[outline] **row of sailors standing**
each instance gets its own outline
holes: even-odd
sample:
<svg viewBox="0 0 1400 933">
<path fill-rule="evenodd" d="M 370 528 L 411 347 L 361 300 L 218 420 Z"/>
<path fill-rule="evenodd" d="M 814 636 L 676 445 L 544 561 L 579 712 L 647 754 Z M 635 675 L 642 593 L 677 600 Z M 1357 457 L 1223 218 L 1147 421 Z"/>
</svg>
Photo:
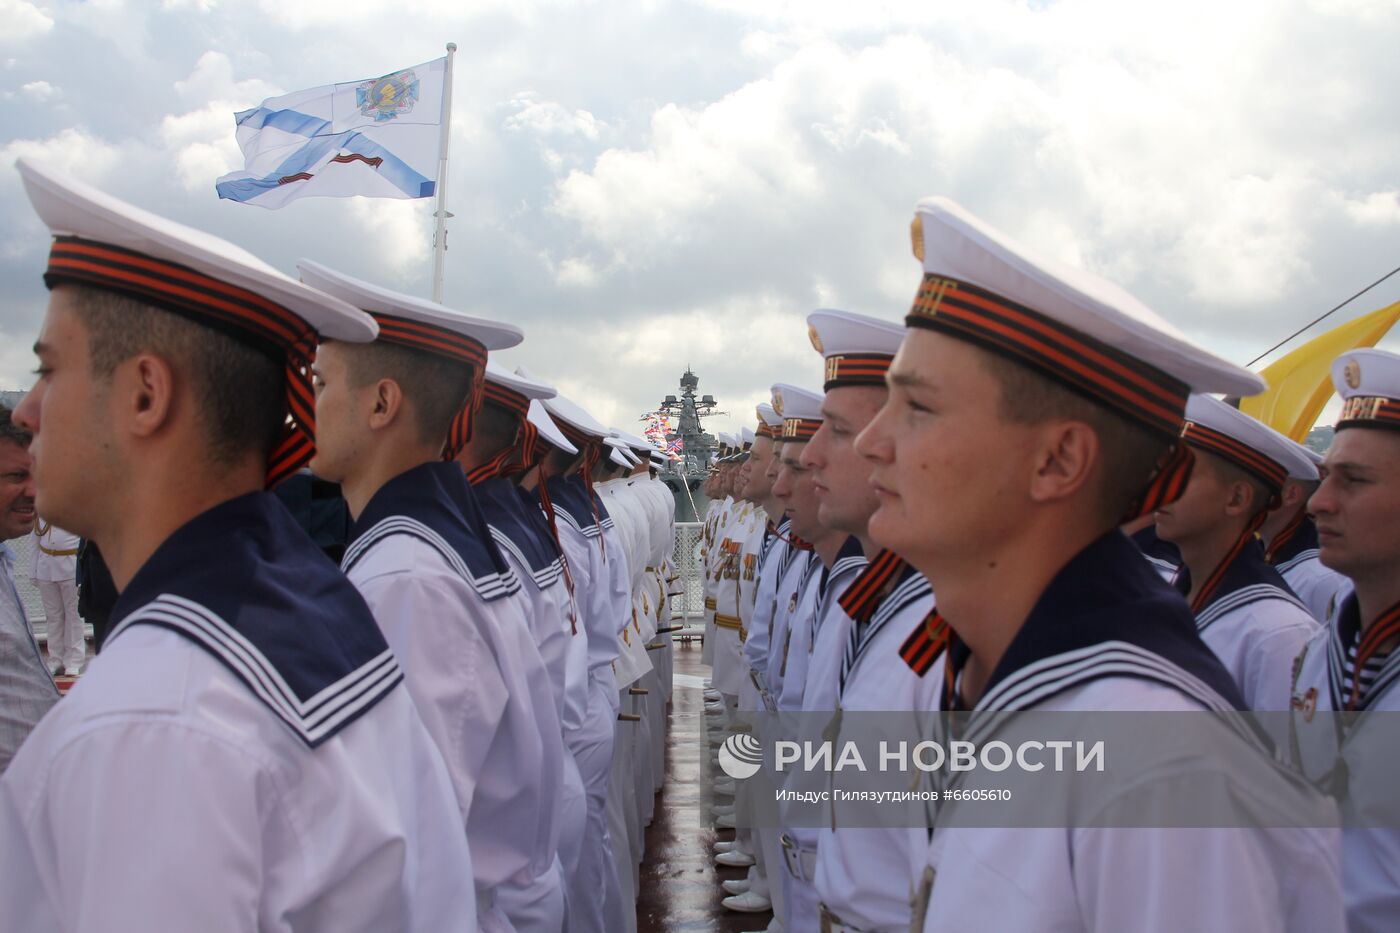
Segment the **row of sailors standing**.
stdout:
<svg viewBox="0 0 1400 933">
<path fill-rule="evenodd" d="M 617 931 L 633 929 L 640 833 L 659 783 L 668 672 L 673 499 L 651 470 L 665 458 L 643 439 L 604 427 L 541 380 L 488 363 L 489 354 L 521 343 L 518 327 L 461 314 L 303 260 L 297 282 L 230 244 L 140 210 L 48 167 L 22 161 L 17 165 L 33 206 L 54 235 L 44 279 L 52 295 L 37 344 L 39 380 L 13 415 L 31 433 L 37 499 L 54 519 L 100 544 L 121 592 L 104 648 L 77 686 L 37 723 L 0 779 L 0 924 L 10 930 Z M 340 485 L 353 519 L 351 540 L 337 569 L 266 489 L 305 466 Z"/>
<path fill-rule="evenodd" d="M 1246 397 L 1265 387 L 1259 376 L 1203 351 L 1118 287 L 1036 256 L 944 198 L 919 202 L 912 238 L 925 275 L 903 327 L 847 312 L 818 310 L 806 322 L 825 377 L 821 392 L 778 383 L 753 432 L 722 438 L 704 530 L 713 746 L 751 711 L 841 714 L 858 712 L 1193 711 L 1273 713 L 1261 728 L 1224 732 L 1232 766 L 1203 748 L 1134 761 L 1135 773 L 1211 783 L 1229 800 L 1297 799 L 1300 825 L 1265 830 L 1208 826 L 1000 828 L 958 825 L 956 805 L 932 803 L 925 826 L 842 826 L 835 806 L 825 828 L 744 826 L 717 847 L 717 864 L 749 869 L 747 879 L 723 882 L 730 910 L 775 913 L 768 930 L 892 933 L 896 931 L 1347 930 L 1370 933 L 1400 928 L 1400 842 L 1383 719 L 1318 717 L 1318 711 L 1394 710 L 1400 698 L 1400 356 L 1357 349 L 1335 361 L 1332 381 L 1345 401 L 1335 444 L 1324 459 L 1207 393 Z M 716 826 L 734 826 L 753 784 L 720 780 Z M 1147 798 L 1095 801 L 1106 809 L 1165 801 L 1170 781 L 1146 782 Z"/>
</svg>

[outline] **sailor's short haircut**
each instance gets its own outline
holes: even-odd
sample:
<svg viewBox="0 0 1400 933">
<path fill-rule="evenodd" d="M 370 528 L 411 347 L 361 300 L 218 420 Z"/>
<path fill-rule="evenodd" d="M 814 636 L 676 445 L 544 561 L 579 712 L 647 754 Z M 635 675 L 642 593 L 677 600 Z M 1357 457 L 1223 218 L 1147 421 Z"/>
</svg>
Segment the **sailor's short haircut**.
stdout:
<svg viewBox="0 0 1400 933">
<path fill-rule="evenodd" d="M 15 423 L 12 416 L 12 410 L 4 404 L 0 404 L 0 442 L 9 442 L 27 449 L 32 440 L 32 434 Z"/>
<path fill-rule="evenodd" d="M 1170 444 L 1168 439 L 1126 419 L 1108 408 L 1002 355 L 969 345 L 1001 388 L 998 412 L 1006 422 L 1023 425 L 1036 425 L 1055 420 L 1081 421 L 1093 429 L 1099 440 L 1101 466 L 1098 473 L 1096 501 L 1105 527 L 1118 524 L 1148 486 L 1157 465 L 1167 452 Z"/>
<path fill-rule="evenodd" d="M 1225 484 L 1243 483 L 1251 490 L 1252 499 L 1248 518 L 1268 508 L 1273 498 L 1273 494 L 1261 480 L 1239 465 L 1213 453 L 1197 449 L 1194 453 L 1198 470 L 1203 465 L 1215 472 Z"/>
<path fill-rule="evenodd" d="M 207 453 L 214 466 L 232 466 L 253 453 L 265 461 L 282 435 L 286 409 L 285 362 L 220 331 L 129 296 L 84 285 L 60 285 L 74 297 L 74 313 L 86 331 L 91 373 L 99 382 L 108 383 L 119 365 L 142 352 L 150 352 L 164 359 L 189 384 L 207 441 Z"/>
<path fill-rule="evenodd" d="M 446 442 L 453 420 L 468 400 L 475 374 L 471 365 L 427 352 L 382 341 L 366 344 L 341 344 L 347 351 L 349 381 L 352 388 L 362 388 L 380 379 L 389 379 L 398 384 L 409 404 L 419 441 L 426 444 Z"/>
</svg>

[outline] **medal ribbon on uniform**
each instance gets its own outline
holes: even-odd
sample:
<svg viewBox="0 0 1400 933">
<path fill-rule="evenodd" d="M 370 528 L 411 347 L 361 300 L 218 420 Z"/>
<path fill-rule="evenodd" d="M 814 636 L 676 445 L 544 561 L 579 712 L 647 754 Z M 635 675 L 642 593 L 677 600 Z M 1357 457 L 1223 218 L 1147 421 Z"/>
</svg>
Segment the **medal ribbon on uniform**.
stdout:
<svg viewBox="0 0 1400 933">
<path fill-rule="evenodd" d="M 444 327 L 379 312 L 369 312 L 380 325 L 379 341 L 431 353 L 471 367 L 472 383 L 463 405 L 453 420 L 442 455 L 444 460 L 454 460 L 470 439 L 473 418 L 482 403 L 482 390 L 487 354 L 484 345 L 470 337 Z"/>
<path fill-rule="evenodd" d="M 1378 654 L 1382 645 L 1400 635 L 1400 604 L 1396 604 L 1381 614 L 1362 636 L 1357 648 L 1352 680 L 1351 692 L 1346 705 L 1347 711 L 1356 711 L 1361 703 L 1361 676 L 1368 662 Z"/>
<path fill-rule="evenodd" d="M 945 620 L 934 610 L 921 620 L 902 645 L 899 651 L 900 656 L 917 676 L 922 677 L 930 670 L 938 655 L 950 649 L 955 636 Z M 948 688 L 949 681 L 945 681 L 945 694 Z"/>
<path fill-rule="evenodd" d="M 64 284 L 80 284 L 123 294 L 194 321 L 284 360 L 286 423 L 284 434 L 270 455 L 264 478 L 269 489 L 299 470 L 314 456 L 314 393 L 311 380 L 311 358 L 318 338 L 314 330 L 291 310 L 267 298 L 187 267 L 122 247 L 69 236 L 59 236 L 54 239 L 44 280 L 49 289 Z"/>
</svg>

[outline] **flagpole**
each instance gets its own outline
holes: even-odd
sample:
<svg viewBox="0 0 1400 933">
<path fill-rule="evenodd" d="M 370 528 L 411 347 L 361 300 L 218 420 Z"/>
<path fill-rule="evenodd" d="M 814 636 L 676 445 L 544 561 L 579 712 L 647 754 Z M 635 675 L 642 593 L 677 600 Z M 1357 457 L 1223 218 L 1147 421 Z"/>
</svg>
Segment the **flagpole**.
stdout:
<svg viewBox="0 0 1400 933">
<path fill-rule="evenodd" d="M 453 88 L 453 64 L 457 46 L 453 41 L 446 44 L 447 55 L 442 105 L 440 150 L 436 191 L 437 196 L 435 216 L 436 224 L 434 240 L 433 302 L 441 303 L 443 298 L 443 286 L 446 244 L 446 220 L 453 215 L 446 211 L 446 202 L 452 92 Z"/>
</svg>

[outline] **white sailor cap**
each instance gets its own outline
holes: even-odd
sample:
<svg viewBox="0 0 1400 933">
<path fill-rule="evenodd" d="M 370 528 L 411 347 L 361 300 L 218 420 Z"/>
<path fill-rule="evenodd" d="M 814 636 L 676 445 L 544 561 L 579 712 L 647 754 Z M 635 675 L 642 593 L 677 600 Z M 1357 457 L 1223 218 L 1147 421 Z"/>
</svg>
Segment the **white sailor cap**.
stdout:
<svg viewBox="0 0 1400 933">
<path fill-rule="evenodd" d="M 650 453 L 650 459 L 653 466 L 660 467 L 666 466 L 671 460 L 669 453 L 658 448 L 653 448 Z"/>
<path fill-rule="evenodd" d="M 775 438 L 781 435 L 783 419 L 774 410 L 771 404 L 765 402 L 759 404 L 756 408 L 756 414 L 759 424 L 756 434 L 757 437 L 764 437 Z"/>
<path fill-rule="evenodd" d="M 1188 394 L 1212 392 L 1242 397 L 1261 392 L 1265 384 L 1259 375 L 1201 349 L 1122 288 L 1099 277 L 1038 256 L 944 197 L 933 197 L 918 202 L 912 233 L 915 254 L 923 263 L 924 277 L 905 325 L 935 330 L 1010 358 L 1167 437 L 1176 439 L 1182 427 Z"/>
<path fill-rule="evenodd" d="M 123 294 L 217 331 L 283 361 L 286 388 L 285 429 L 268 460 L 265 479 L 269 488 L 297 472 L 314 455 L 314 395 L 309 367 L 317 336 L 356 342 L 372 341 L 378 332 L 374 319 L 351 304 L 295 281 L 233 244 L 130 205 L 58 170 L 21 158 L 15 163 L 33 207 L 54 235 L 44 279 L 47 286 L 80 285 Z"/>
<path fill-rule="evenodd" d="M 289 312 L 321 336 L 360 343 L 374 339 L 377 330 L 369 316 L 351 304 L 305 286 L 232 243 L 133 206 L 55 168 L 20 158 L 15 164 L 34 209 L 56 238 L 46 277 L 50 284 L 73 283 L 120 291 L 204 323 L 240 330 L 240 318 L 247 315 L 254 338 L 266 327 L 274 332 L 262 335 L 269 343 L 278 343 L 274 326 L 259 323 L 259 313 Z"/>
<path fill-rule="evenodd" d="M 1220 457 L 1251 474 L 1275 492 L 1281 490 L 1287 477 L 1292 475 L 1313 479 L 1317 478 L 1317 470 L 1300 445 L 1252 417 L 1224 402 L 1209 396 L 1194 394 L 1189 399 L 1186 410 L 1187 424 L 1183 437 L 1189 445 Z"/>
<path fill-rule="evenodd" d="M 367 282 L 307 259 L 302 259 L 297 264 L 302 282 L 354 305 L 370 314 L 379 325 L 378 340 L 419 350 L 478 366 L 485 362 L 487 351 L 507 349 L 523 342 L 523 330 L 513 325 L 466 315 L 429 300 L 395 291 Z"/>
<path fill-rule="evenodd" d="M 487 401 L 495 401 L 497 396 L 509 393 L 525 403 L 531 400 L 553 398 L 558 391 L 552 386 L 539 380 L 513 373 L 499 364 L 488 360 L 485 371 L 485 380 L 487 388 Z M 492 386 L 504 391 L 500 393 L 492 393 Z"/>
<path fill-rule="evenodd" d="M 781 439 L 786 442 L 806 442 L 814 436 L 824 420 L 821 411 L 824 400 L 824 394 L 784 383 L 772 385 L 772 407 L 783 419 Z"/>
<path fill-rule="evenodd" d="M 629 453 L 625 447 L 614 447 L 610 449 L 609 458 L 612 462 L 619 466 L 630 469 L 635 465 L 629 458 Z"/>
<path fill-rule="evenodd" d="M 746 450 L 752 446 L 756 438 L 754 430 L 746 426 L 741 429 L 740 439 L 742 448 Z"/>
<path fill-rule="evenodd" d="M 1355 427 L 1386 428 L 1400 431 L 1400 355 L 1373 349 L 1355 349 L 1339 356 L 1332 366 L 1332 378 L 1336 389 L 1344 401 L 1341 416 L 1335 426 L 1337 430 Z"/>
<path fill-rule="evenodd" d="M 653 449 L 653 445 L 648 441 L 636 434 L 618 429 L 615 429 L 614 436 L 621 440 L 626 444 L 628 448 L 634 451 L 649 451 Z"/>
<path fill-rule="evenodd" d="M 1314 468 L 1311 476 L 1302 476 L 1290 475 L 1290 479 L 1315 481 L 1320 478 L 1320 473 L 1319 469 L 1322 465 L 1324 461 L 1324 455 L 1305 445 L 1299 445 L 1302 451 L 1312 463 Z"/>
<path fill-rule="evenodd" d="M 885 375 L 905 335 L 905 328 L 900 324 L 850 312 L 831 309 L 819 309 L 808 315 L 808 334 L 814 348 L 823 356 L 825 362 L 824 391 L 842 386 L 885 386 Z"/>
<path fill-rule="evenodd" d="M 597 441 L 609 436 L 610 430 L 602 425 L 579 406 L 562 395 L 556 394 L 553 398 L 541 400 L 545 408 L 564 434 L 575 443 Z M 528 378 L 533 378 L 524 367 L 518 367 L 515 373 Z"/>
<path fill-rule="evenodd" d="M 578 448 L 566 438 L 556 423 L 550 416 L 539 400 L 530 400 L 527 419 L 537 430 L 539 438 L 558 449 L 570 454 L 578 454 Z"/>
</svg>

